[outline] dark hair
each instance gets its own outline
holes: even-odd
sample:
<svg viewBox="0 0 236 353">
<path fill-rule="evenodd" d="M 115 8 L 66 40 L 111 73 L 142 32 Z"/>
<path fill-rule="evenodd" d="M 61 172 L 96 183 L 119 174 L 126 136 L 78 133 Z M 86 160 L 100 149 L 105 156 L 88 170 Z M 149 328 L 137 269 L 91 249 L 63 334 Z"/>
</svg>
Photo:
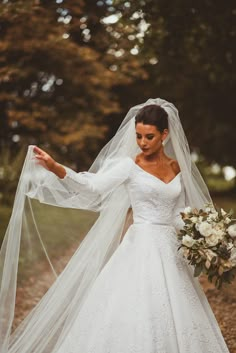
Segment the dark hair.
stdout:
<svg viewBox="0 0 236 353">
<path fill-rule="evenodd" d="M 168 115 L 166 111 L 160 106 L 159 105 L 151 104 L 152 105 L 147 105 L 142 108 L 137 114 L 135 117 L 135 125 L 138 123 L 142 123 L 148 125 L 154 125 L 161 133 L 165 130 L 163 129 L 168 129 Z"/>
</svg>

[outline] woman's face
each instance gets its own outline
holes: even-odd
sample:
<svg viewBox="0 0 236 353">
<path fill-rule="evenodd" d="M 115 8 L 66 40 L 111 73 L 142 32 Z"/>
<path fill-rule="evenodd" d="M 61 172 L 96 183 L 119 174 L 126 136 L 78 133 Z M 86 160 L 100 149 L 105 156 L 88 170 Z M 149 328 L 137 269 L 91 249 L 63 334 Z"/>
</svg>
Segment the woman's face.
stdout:
<svg viewBox="0 0 236 353">
<path fill-rule="evenodd" d="M 137 123 L 136 126 L 136 140 L 138 145 L 145 155 L 148 156 L 159 151 L 162 147 L 162 141 L 166 138 L 168 134 L 168 130 L 166 128 L 162 133 L 153 125 L 149 125 L 141 123 Z"/>
</svg>

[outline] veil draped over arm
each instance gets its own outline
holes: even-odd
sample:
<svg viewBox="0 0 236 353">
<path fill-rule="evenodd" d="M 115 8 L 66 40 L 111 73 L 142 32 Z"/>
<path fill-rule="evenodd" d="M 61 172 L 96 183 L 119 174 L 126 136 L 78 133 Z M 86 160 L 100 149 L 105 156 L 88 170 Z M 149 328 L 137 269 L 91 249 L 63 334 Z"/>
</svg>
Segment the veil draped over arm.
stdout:
<svg viewBox="0 0 236 353">
<path fill-rule="evenodd" d="M 167 154 L 178 161 L 181 171 L 185 196 L 185 206 L 200 207 L 211 201 L 207 188 L 196 166 L 192 163 L 188 145 L 175 105 L 159 98 L 149 100 L 130 109 L 116 134 L 106 146 L 102 149 L 88 172 L 76 173 L 66 167 L 67 173 L 65 179 L 60 179 L 42 167 L 33 157 L 33 146 L 29 148 L 18 186 L 11 218 L 1 249 L 0 260 L 0 353 L 41 353 L 56 352 L 64 338 L 69 332 L 72 325 L 89 293 L 90 288 L 101 271 L 119 245 L 130 203 L 126 185 L 135 155 L 139 152 L 135 135 L 135 116 L 142 107 L 149 104 L 159 104 L 168 112 L 169 135 L 164 148 Z M 46 293 L 11 335 L 16 298 L 18 268 L 26 267 L 25 257 L 20 255 L 23 250 L 29 251 L 34 237 L 38 240 L 37 245 L 42 248 L 55 276 L 55 280 Z M 54 241 L 62 235 L 67 240 L 72 232 L 72 218 L 68 217 L 67 209 L 73 209 L 76 213 L 88 210 L 96 213 L 97 217 L 65 267 L 58 275 L 47 252 L 45 241 L 52 239 L 51 231 L 55 232 Z M 46 227 L 42 230 L 45 221 L 46 213 L 37 222 L 37 216 L 34 208 L 36 204 L 48 204 L 48 216 L 53 219 L 52 214 L 59 214 L 50 230 Z M 37 267 L 28 266 L 33 273 L 37 272 Z M 62 228 L 61 222 L 62 218 L 66 222 L 66 228 Z M 83 222 L 78 220 L 78 230 Z"/>
<path fill-rule="evenodd" d="M 34 159 L 33 146 L 29 146 L 28 151 L 17 191 L 11 220 L 1 250 L 1 256 L 3 272 L 0 301 L 1 331 L 1 352 L 18 352 L 49 351 L 48 345 L 53 346 L 61 333 L 62 328 L 66 329 L 65 321 L 69 316 L 68 327 L 71 323 L 73 314 L 78 311 L 86 292 L 119 243 L 125 215 L 130 204 L 124 182 L 128 177 L 133 161 L 129 158 L 125 158 L 107 161 L 97 173 L 89 172 L 77 173 L 66 167 L 67 173 L 65 179 L 60 179 L 45 169 Z M 9 343 L 5 338 L 8 330 L 10 331 L 12 321 L 14 314 L 14 306 L 18 263 L 21 244 L 21 238 L 23 222 L 29 218 L 26 211 L 25 206 L 30 203 L 32 198 L 38 200 L 42 203 L 65 208 L 72 208 L 90 210 L 99 212 L 99 217 L 82 242 L 70 262 L 31 314 L 25 319 L 12 336 L 9 351 L 7 347 Z M 26 227 L 24 237 L 32 237 L 32 227 Z M 55 270 L 51 264 L 53 270 L 56 276 Z M 37 222 L 34 227 L 38 228 Z"/>
</svg>

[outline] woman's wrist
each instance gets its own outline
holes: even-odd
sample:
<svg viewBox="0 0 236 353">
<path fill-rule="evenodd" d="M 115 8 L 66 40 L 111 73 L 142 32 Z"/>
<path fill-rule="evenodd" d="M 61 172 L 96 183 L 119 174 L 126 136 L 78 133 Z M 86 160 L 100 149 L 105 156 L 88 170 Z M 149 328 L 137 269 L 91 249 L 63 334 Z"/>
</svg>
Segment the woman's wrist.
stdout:
<svg viewBox="0 0 236 353">
<path fill-rule="evenodd" d="M 66 175 L 66 171 L 64 167 L 60 164 L 55 161 L 55 162 L 52 168 L 51 167 L 51 172 L 52 172 L 60 178 L 63 179 Z"/>
</svg>

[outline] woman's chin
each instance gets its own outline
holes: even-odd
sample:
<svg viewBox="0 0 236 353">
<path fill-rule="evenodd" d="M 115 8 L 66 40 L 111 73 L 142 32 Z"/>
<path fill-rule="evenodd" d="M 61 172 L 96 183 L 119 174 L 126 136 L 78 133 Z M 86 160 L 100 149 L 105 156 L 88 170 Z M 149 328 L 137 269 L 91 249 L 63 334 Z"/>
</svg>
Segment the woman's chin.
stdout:
<svg viewBox="0 0 236 353">
<path fill-rule="evenodd" d="M 148 149 L 146 150 L 142 150 L 142 152 L 146 155 L 150 153 L 150 150 Z"/>
</svg>

